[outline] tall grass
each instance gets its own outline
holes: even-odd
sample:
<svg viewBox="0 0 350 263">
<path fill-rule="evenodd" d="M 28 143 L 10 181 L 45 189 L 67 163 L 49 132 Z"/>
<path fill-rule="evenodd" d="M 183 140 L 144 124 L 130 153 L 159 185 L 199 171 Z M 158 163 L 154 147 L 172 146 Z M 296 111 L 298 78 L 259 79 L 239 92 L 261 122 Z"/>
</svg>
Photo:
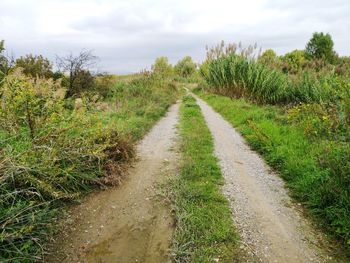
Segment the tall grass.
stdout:
<svg viewBox="0 0 350 263">
<path fill-rule="evenodd" d="M 269 69 L 265 66 L 247 58 L 233 54 L 214 60 L 209 63 L 207 79 L 209 86 L 215 91 L 228 96 L 236 98 L 246 97 L 259 103 L 277 103 L 287 100 L 288 89 L 286 76 L 278 71 Z"/>
<path fill-rule="evenodd" d="M 211 91 L 234 98 L 246 98 L 254 102 L 261 104 L 293 104 L 301 102 L 335 102 L 339 98 L 341 91 L 339 88 L 339 79 L 333 70 L 322 75 L 310 71 L 306 71 L 296 76 L 291 76 L 262 63 L 250 56 L 251 52 L 242 52 L 238 54 L 234 51 L 230 53 L 226 53 L 216 56 L 215 58 L 211 55 L 209 60 L 203 63 L 200 72 L 205 79 Z"/>
</svg>

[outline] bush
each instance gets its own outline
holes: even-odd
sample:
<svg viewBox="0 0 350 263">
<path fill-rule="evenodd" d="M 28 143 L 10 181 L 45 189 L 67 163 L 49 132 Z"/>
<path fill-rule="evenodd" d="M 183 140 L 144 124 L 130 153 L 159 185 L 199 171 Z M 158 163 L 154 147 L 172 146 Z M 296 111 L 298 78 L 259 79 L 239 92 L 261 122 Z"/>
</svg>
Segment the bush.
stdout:
<svg viewBox="0 0 350 263">
<path fill-rule="evenodd" d="M 31 54 L 29 54 L 16 60 L 16 67 L 24 68 L 23 69 L 23 73 L 34 78 L 38 77 L 41 78 L 48 78 L 53 77 L 52 66 L 52 65 L 49 60 L 40 55 L 39 56 L 35 56 Z"/>
<path fill-rule="evenodd" d="M 182 77 L 187 78 L 193 75 L 196 71 L 196 64 L 193 62 L 191 57 L 190 56 L 186 56 L 175 65 L 174 69 L 176 74 L 177 74 Z"/>
<path fill-rule="evenodd" d="M 264 51 L 258 59 L 258 62 L 261 63 L 268 65 L 273 65 L 278 59 L 277 55 L 274 50 L 270 49 L 268 49 Z"/>
<path fill-rule="evenodd" d="M 92 91 L 94 87 L 94 77 L 89 70 L 80 70 L 75 76 L 70 89 L 69 90 L 72 95 L 74 95 L 78 96 L 82 93 L 85 92 Z"/>
<path fill-rule="evenodd" d="M 105 75 L 100 75 L 95 77 L 94 82 L 94 90 L 100 95 L 105 98 L 107 97 L 110 92 L 110 91 L 116 83 L 117 79 L 116 76 L 112 75 L 104 74 Z"/>
<path fill-rule="evenodd" d="M 0 128 L 12 134 L 18 135 L 28 131 L 33 140 L 47 121 L 54 120 L 60 121 L 61 116 L 61 112 L 63 112 L 63 99 L 65 94 L 65 90 L 60 85 L 57 81 L 41 79 L 31 79 L 23 75 L 21 69 L 17 69 L 11 74 L 6 77 L 2 86 L 1 87 L 0 98 L 1 102 L 0 119 L 1 119 Z"/>
<path fill-rule="evenodd" d="M 322 76 L 315 75 L 311 72 L 306 71 L 298 76 L 300 79 L 291 83 L 290 86 L 293 93 L 291 100 L 293 102 L 307 102 L 309 103 L 314 102 L 318 103 L 331 102 L 335 102 L 339 100 L 340 96 L 340 84 L 334 72 L 330 72 L 326 73 Z"/>
<path fill-rule="evenodd" d="M 152 71 L 153 73 L 163 77 L 170 77 L 173 73 L 173 68 L 171 64 L 169 64 L 168 59 L 169 58 L 162 56 L 164 57 L 161 57 L 157 58 L 152 66 Z"/>
<path fill-rule="evenodd" d="M 294 50 L 294 51 L 287 53 L 282 57 L 282 61 L 285 62 L 284 72 L 289 73 L 291 73 L 295 74 L 296 73 L 304 67 L 306 60 L 305 56 L 305 52 L 302 50 Z"/>
</svg>

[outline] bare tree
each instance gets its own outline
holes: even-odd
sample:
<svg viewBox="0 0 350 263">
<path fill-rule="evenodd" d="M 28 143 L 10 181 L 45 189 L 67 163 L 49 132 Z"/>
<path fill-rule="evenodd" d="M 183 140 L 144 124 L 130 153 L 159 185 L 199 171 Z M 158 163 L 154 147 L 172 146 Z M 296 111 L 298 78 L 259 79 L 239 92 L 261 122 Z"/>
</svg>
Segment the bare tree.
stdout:
<svg viewBox="0 0 350 263">
<path fill-rule="evenodd" d="M 82 73 L 89 72 L 89 69 L 97 63 L 97 57 L 93 55 L 91 50 L 83 50 L 76 56 L 72 54 L 72 53 L 66 56 L 60 57 L 56 55 L 56 63 L 59 70 L 65 72 L 69 74 L 69 84 L 67 94 L 66 96 L 69 97 L 73 95 L 75 91 L 75 84 L 79 82 L 79 77 L 83 75 Z"/>
</svg>

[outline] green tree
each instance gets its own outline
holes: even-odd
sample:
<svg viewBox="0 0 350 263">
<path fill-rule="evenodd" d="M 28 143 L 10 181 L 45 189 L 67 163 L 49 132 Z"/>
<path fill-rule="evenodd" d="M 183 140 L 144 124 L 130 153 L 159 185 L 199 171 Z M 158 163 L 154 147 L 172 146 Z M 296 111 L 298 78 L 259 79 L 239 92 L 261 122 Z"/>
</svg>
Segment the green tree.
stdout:
<svg viewBox="0 0 350 263">
<path fill-rule="evenodd" d="M 49 78 L 53 76 L 52 68 L 52 64 L 51 63 L 48 59 L 43 57 L 42 55 L 36 56 L 37 55 L 28 54 L 28 55 L 21 57 L 16 60 L 16 67 L 24 68 L 23 69 L 23 73 L 28 76 L 35 77 L 45 78 Z"/>
<path fill-rule="evenodd" d="M 258 59 L 258 62 L 268 65 L 271 65 L 275 63 L 278 58 L 277 55 L 274 50 L 270 49 L 268 49 L 264 51 Z"/>
<path fill-rule="evenodd" d="M 152 66 L 152 71 L 157 74 L 159 74 L 163 76 L 170 76 L 173 72 L 173 68 L 171 64 L 169 64 L 168 59 L 167 57 L 163 56 L 157 58 Z"/>
<path fill-rule="evenodd" d="M 305 51 L 306 58 L 311 59 L 323 59 L 328 62 L 332 63 L 334 62 L 336 58 L 336 54 L 334 50 L 333 49 L 334 43 L 330 34 L 324 34 L 323 32 L 317 33 L 319 32 L 315 32 L 312 37 L 309 41 L 306 46 Z"/>
<path fill-rule="evenodd" d="M 190 56 L 186 56 L 175 65 L 174 69 L 177 74 L 182 77 L 188 77 L 192 75 L 196 72 L 196 64 L 195 64 Z"/>
</svg>

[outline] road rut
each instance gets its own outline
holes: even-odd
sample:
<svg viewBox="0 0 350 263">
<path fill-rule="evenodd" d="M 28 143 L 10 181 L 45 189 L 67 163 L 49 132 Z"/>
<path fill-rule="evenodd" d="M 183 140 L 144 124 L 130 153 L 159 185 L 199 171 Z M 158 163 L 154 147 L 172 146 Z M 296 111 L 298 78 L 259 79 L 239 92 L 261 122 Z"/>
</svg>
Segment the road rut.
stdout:
<svg viewBox="0 0 350 263">
<path fill-rule="evenodd" d="M 169 207 L 159 200 L 159 191 L 158 184 L 164 182 L 164 177 L 174 175 L 177 170 L 177 152 L 171 149 L 175 146 L 176 136 L 176 125 L 178 121 L 178 113 L 179 105 L 177 104 L 171 107 L 167 115 L 159 121 L 137 147 L 138 159 L 130 170 L 126 180 L 119 187 L 96 193 L 91 195 L 72 211 L 70 226 L 61 233 L 55 248 L 56 252 L 49 258 L 47 262 L 109 262 L 113 263 L 144 262 L 169 262 L 168 252 L 173 228 L 173 221 Z"/>
</svg>

